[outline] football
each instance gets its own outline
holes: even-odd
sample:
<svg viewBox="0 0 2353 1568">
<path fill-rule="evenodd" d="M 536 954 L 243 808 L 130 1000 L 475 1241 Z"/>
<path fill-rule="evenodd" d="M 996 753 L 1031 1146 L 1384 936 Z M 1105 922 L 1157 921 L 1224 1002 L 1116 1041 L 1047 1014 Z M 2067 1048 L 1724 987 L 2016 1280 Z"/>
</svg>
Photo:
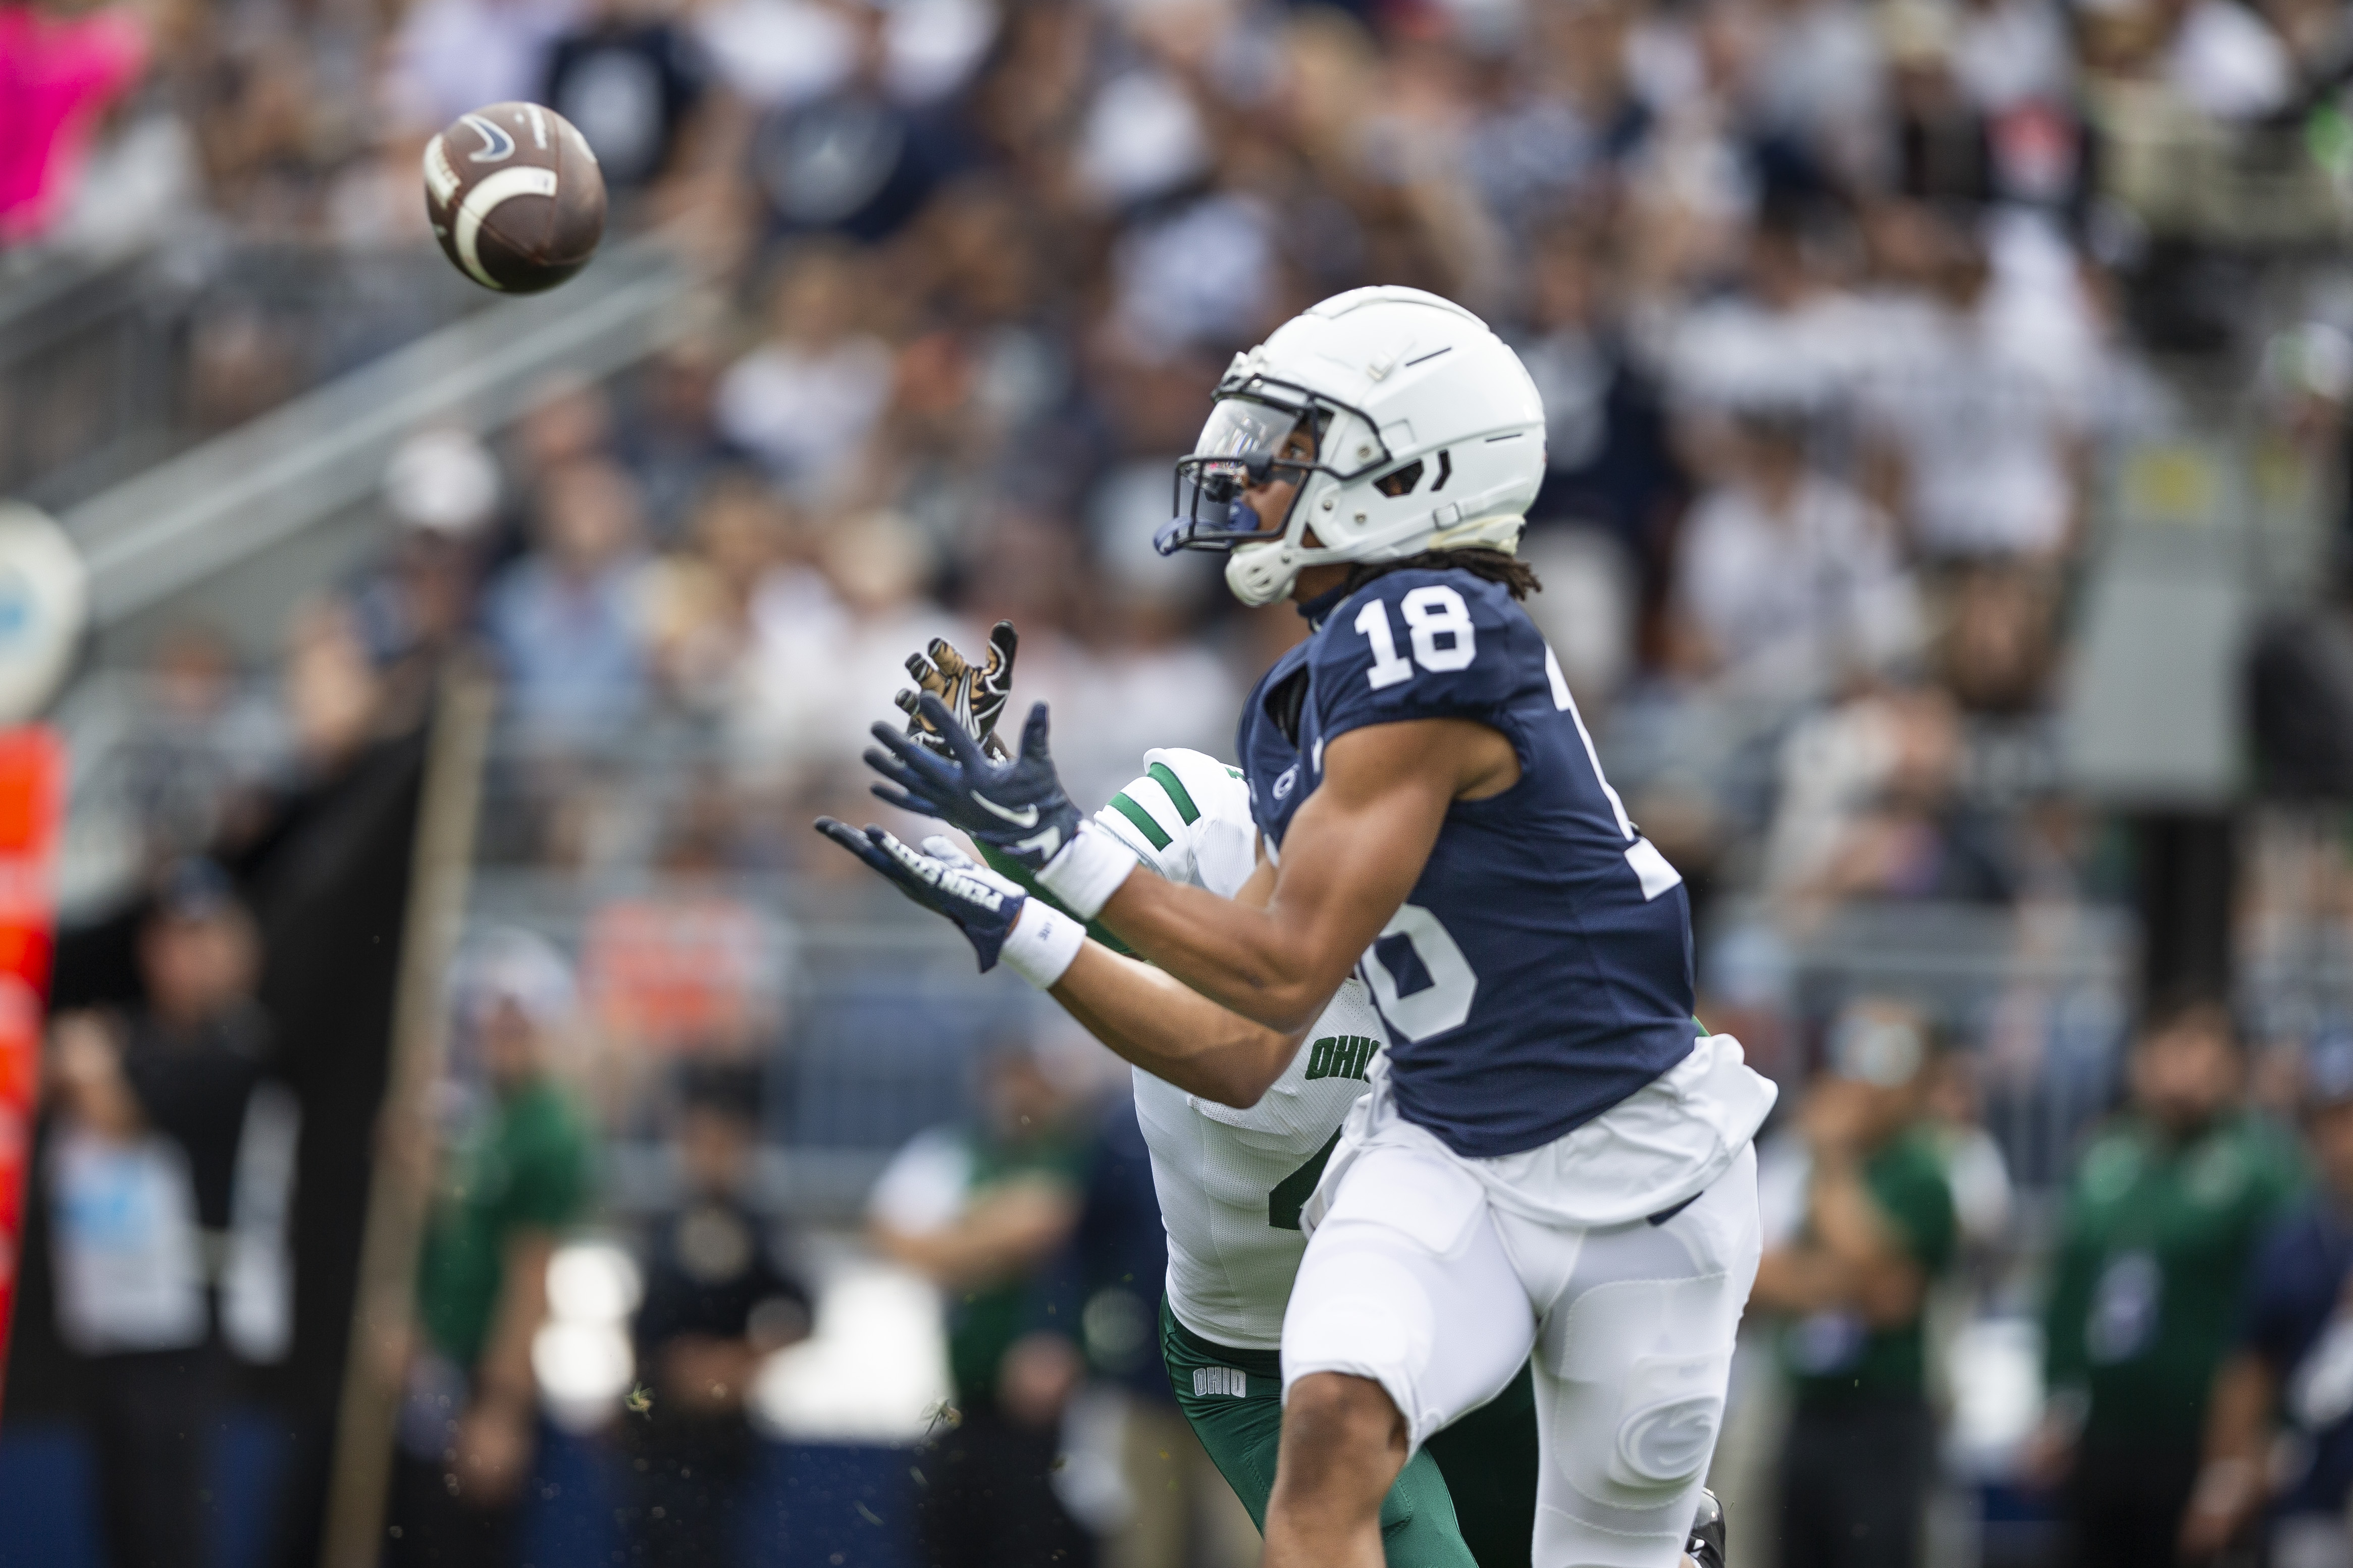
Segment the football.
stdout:
<svg viewBox="0 0 2353 1568">
<path fill-rule="evenodd" d="M 427 214 L 436 237 L 449 259 L 478 284 L 502 292 L 529 293 L 553 289 L 580 270 L 592 257 L 602 235 L 607 205 L 605 184 L 594 153 L 577 129 L 544 105 L 501 101 L 462 115 L 427 142 L 422 160 Z"/>
</svg>

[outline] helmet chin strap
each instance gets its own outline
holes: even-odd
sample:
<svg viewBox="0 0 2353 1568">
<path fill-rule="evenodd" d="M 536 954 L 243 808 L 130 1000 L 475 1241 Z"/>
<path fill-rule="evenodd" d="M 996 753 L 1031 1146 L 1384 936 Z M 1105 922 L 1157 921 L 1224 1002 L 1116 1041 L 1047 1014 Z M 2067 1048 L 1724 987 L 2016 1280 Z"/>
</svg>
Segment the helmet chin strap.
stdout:
<svg viewBox="0 0 2353 1568">
<path fill-rule="evenodd" d="M 1242 605 L 1254 608 L 1275 603 L 1289 595 L 1303 564 L 1289 539 L 1238 546 L 1229 552 L 1224 574 L 1229 590 Z"/>
</svg>

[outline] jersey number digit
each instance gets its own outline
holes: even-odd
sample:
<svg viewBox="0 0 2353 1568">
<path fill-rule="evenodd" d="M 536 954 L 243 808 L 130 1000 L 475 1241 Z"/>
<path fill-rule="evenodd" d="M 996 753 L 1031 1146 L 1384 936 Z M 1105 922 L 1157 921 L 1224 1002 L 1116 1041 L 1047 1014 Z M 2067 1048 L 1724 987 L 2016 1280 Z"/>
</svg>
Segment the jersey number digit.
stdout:
<svg viewBox="0 0 2353 1568">
<path fill-rule="evenodd" d="M 1409 628 L 1412 659 L 1399 656 L 1386 604 L 1378 599 L 1366 602 L 1355 621 L 1355 628 L 1366 636 L 1375 658 L 1366 677 L 1376 691 L 1413 678 L 1415 662 L 1432 673 L 1467 668 L 1476 656 L 1475 628 L 1464 601 L 1452 586 L 1433 584 L 1409 592 L 1400 604 Z"/>
<path fill-rule="evenodd" d="M 1397 654 L 1393 630 L 1384 604 L 1377 598 L 1365 605 L 1354 624 L 1356 629 L 1366 636 L 1375 658 L 1367 674 L 1372 689 L 1377 690 L 1412 678 L 1412 664 Z"/>
<path fill-rule="evenodd" d="M 1301 1218 L 1304 1205 L 1317 1186 L 1342 1134 L 1338 1128 L 1315 1153 L 1270 1191 L 1268 1198 L 1269 1226 L 1295 1231 L 1303 1229 Z"/>
<path fill-rule="evenodd" d="M 1424 907 L 1403 903 L 1365 955 L 1364 971 L 1388 1023 L 1409 1039 L 1419 1040 L 1460 1026 L 1467 1017 L 1475 998 L 1478 980 L 1462 950 L 1435 914 Z"/>
<path fill-rule="evenodd" d="M 1475 631 L 1465 603 L 1453 586 L 1434 584 L 1411 591 L 1404 598 L 1400 606 L 1409 626 L 1414 660 L 1432 673 L 1467 668 L 1475 657 Z M 1437 646 L 1440 634 L 1451 638 L 1447 647 Z"/>
</svg>

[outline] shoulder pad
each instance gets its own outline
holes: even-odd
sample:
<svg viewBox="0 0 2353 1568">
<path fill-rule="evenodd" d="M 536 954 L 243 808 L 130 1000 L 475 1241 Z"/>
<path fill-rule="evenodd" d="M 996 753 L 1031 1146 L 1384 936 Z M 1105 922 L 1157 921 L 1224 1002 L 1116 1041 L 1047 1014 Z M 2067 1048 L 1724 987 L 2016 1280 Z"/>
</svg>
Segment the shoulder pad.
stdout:
<svg viewBox="0 0 2353 1568">
<path fill-rule="evenodd" d="M 1145 753 L 1145 772 L 1121 790 L 1094 819 L 1127 845 L 1143 862 L 1167 879 L 1205 888 L 1222 896 L 1231 896 L 1248 878 L 1254 864 L 1256 831 L 1250 816 L 1248 790 L 1240 771 L 1197 751 L 1155 748 Z"/>
</svg>

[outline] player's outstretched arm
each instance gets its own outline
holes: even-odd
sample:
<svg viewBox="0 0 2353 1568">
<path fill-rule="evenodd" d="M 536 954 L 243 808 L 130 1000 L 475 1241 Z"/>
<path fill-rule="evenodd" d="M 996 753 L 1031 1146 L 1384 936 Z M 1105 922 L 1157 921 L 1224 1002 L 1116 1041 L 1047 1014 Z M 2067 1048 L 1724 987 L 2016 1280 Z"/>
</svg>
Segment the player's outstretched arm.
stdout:
<svg viewBox="0 0 2353 1568">
<path fill-rule="evenodd" d="M 1167 974 L 1090 940 L 1049 994 L 1080 1024 L 1123 1059 L 1198 1097 L 1243 1110 L 1254 1105 L 1288 1068 L 1307 1031 L 1285 1033 L 1264 1027 L 1220 1005 Z"/>
<path fill-rule="evenodd" d="M 1489 725 L 1454 718 L 1421 718 L 1368 724 L 1333 738 L 1324 748 L 1322 781 L 1293 818 L 1263 907 L 1137 875 L 1132 851 L 1083 820 L 1062 790 L 1049 751 L 1047 709 L 1033 706 L 1018 755 L 1007 764 L 993 763 L 935 695 L 926 692 L 918 707 L 947 745 L 944 756 L 880 724 L 866 759 L 886 781 L 874 793 L 894 805 L 946 821 L 1018 861 L 1082 919 L 1101 914 L 1107 927 L 1142 955 L 1240 1016 L 1285 1036 L 1308 1029 L 1418 879 L 1452 800 L 1496 794 L 1517 780 L 1519 763 L 1510 742 Z"/>
<path fill-rule="evenodd" d="M 939 837 L 912 847 L 880 827 L 855 828 L 830 818 L 819 818 L 818 829 L 893 883 L 906 897 L 950 919 L 973 944 L 984 972 L 1003 961 L 1050 993 L 1082 1026 L 1124 1059 L 1195 1095 L 1242 1109 L 1253 1105 L 1290 1063 L 1305 1031 L 1286 1035 L 1242 1018 L 1166 975 L 1081 935 L 1079 926 Z"/>
<path fill-rule="evenodd" d="M 1517 758 L 1506 738 L 1489 726 L 1460 719 L 1424 719 L 1366 726 L 1333 739 L 1324 750 L 1323 780 L 1292 819 L 1279 865 L 1262 867 L 1237 900 L 1147 876 L 1127 876 L 1101 908 L 1103 922 L 1140 954 L 1213 1001 L 1270 1029 L 1286 1034 L 1308 1029 L 1418 880 L 1453 799 L 1493 794 L 1517 779 Z"/>
</svg>

